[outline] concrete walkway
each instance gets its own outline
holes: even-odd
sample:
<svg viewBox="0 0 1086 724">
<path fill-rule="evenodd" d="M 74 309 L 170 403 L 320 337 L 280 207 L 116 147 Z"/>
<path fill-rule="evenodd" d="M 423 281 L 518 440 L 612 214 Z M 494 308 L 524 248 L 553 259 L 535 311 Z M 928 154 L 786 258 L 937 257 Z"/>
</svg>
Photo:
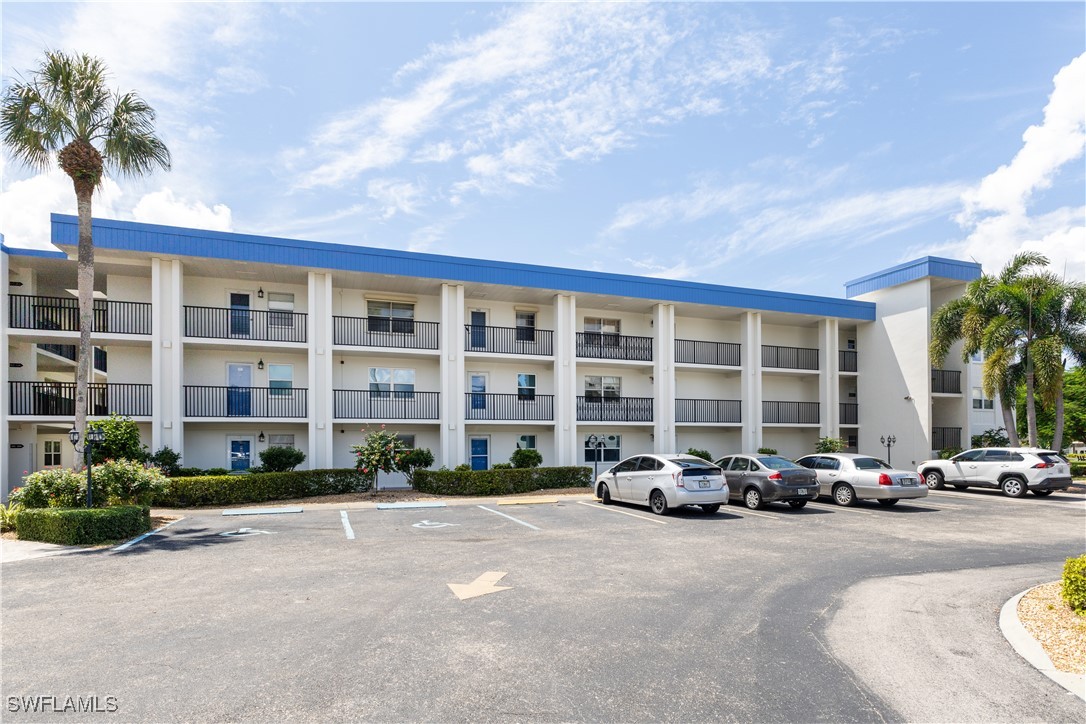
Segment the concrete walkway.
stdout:
<svg viewBox="0 0 1086 724">
<path fill-rule="evenodd" d="M 99 549 L 76 546 L 66 546 L 33 541 L 14 540 L 6 539 L 0 539 L 0 563 L 4 564 L 19 561 L 53 556 L 93 552 Z"/>
</svg>

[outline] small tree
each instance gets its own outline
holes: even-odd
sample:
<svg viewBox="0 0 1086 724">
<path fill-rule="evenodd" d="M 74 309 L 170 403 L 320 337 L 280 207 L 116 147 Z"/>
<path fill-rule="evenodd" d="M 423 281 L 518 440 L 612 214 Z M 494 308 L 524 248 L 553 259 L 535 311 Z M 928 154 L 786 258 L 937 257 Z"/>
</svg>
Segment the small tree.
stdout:
<svg viewBox="0 0 1086 724">
<path fill-rule="evenodd" d="M 261 465 L 265 472 L 284 472 L 293 470 L 307 458 L 302 451 L 290 446 L 273 446 L 261 451 L 259 454 Z"/>
<path fill-rule="evenodd" d="M 419 469 L 428 468 L 434 464 L 434 457 L 431 451 L 425 448 L 418 448 L 405 451 L 400 456 L 399 470 L 405 473 L 407 477 L 407 481 L 410 485 L 414 485 L 414 472 Z"/>
<path fill-rule="evenodd" d="M 837 453 L 842 451 L 848 445 L 844 439 L 837 437 L 824 437 L 819 438 L 815 448 L 815 452 L 820 453 Z"/>
<path fill-rule="evenodd" d="M 1006 435 L 1006 431 L 1003 427 L 994 429 L 988 429 L 981 434 L 972 436 L 970 444 L 972 448 L 999 447 L 1006 447 L 1010 445 L 1009 437 Z"/>
<path fill-rule="evenodd" d="M 175 477 L 181 469 L 180 465 L 182 458 L 181 454 L 173 450 L 169 446 L 164 446 L 149 457 L 148 461 L 160 469 L 167 477 Z"/>
<path fill-rule="evenodd" d="M 380 429 L 367 434 L 362 445 L 352 445 L 351 449 L 356 457 L 356 467 L 373 485 L 374 492 L 378 491 L 377 476 L 379 472 L 389 473 L 400 470 L 401 456 L 406 450 L 404 443 L 393 433 L 387 431 L 382 424 Z"/>
<path fill-rule="evenodd" d="M 512 454 L 509 459 L 513 468 L 534 468 L 541 465 L 543 459 L 541 454 L 538 450 L 527 448 L 517 448 Z"/>
<path fill-rule="evenodd" d="M 712 457 L 709 451 L 700 449 L 692 448 L 692 447 L 687 449 L 686 454 L 695 456 L 707 461 L 712 462 Z"/>
<path fill-rule="evenodd" d="M 113 414 L 107 419 L 99 420 L 88 423 L 88 429 L 94 428 L 103 430 L 105 440 L 99 444 L 92 446 L 92 464 L 96 465 L 108 460 L 130 460 L 140 462 L 146 461 L 148 455 L 147 448 L 142 444 L 138 425 L 129 417 Z"/>
</svg>

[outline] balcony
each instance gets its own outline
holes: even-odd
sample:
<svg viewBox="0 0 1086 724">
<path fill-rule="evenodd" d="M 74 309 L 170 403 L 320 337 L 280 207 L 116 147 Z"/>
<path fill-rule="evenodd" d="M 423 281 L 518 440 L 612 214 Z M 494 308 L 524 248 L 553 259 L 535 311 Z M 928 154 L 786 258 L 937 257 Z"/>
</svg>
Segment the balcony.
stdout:
<svg viewBox="0 0 1086 724">
<path fill-rule="evenodd" d="M 593 421 L 612 422 L 653 422 L 653 398 L 627 397 L 591 397 L 577 396 L 577 420 L 589 422 Z"/>
<path fill-rule="evenodd" d="M 193 386 L 185 385 L 184 390 L 185 416 L 193 418 L 252 418 L 295 419 L 307 417 L 307 388 L 281 388 L 214 386 Z"/>
<path fill-rule="evenodd" d="M 61 344 L 45 343 L 36 345 L 39 350 L 50 353 L 68 360 L 74 363 L 78 358 L 78 346 Z M 107 372 L 107 354 L 105 350 L 94 346 L 93 351 L 93 359 L 94 369 L 104 373 Z"/>
<path fill-rule="evenodd" d="M 553 395 L 531 394 L 533 395 L 483 393 L 465 393 L 465 419 L 469 421 L 476 420 L 509 421 L 553 421 Z"/>
<path fill-rule="evenodd" d="M 736 343 L 726 343 L 718 342 L 675 339 L 675 363 L 688 363 L 721 366 L 741 366 L 741 345 Z"/>
<path fill-rule="evenodd" d="M 440 413 L 439 400 L 440 392 L 428 392 L 371 390 L 351 390 L 335 389 L 333 393 L 333 415 L 335 419 L 388 420 L 438 420 Z"/>
<path fill-rule="evenodd" d="M 193 338 L 306 343 L 307 315 L 303 313 L 256 310 L 245 308 L 231 308 L 184 306 L 185 336 Z"/>
<path fill-rule="evenodd" d="M 21 382 L 11 381 L 9 385 L 11 415 L 72 417 L 75 413 L 75 383 L 45 382 Z M 134 417 L 151 417 L 152 399 L 151 384 L 141 384 L 89 383 L 88 388 L 88 414 L 94 416 L 106 416 L 113 413 Z"/>
<path fill-rule="evenodd" d="M 961 372 L 953 370 L 946 370 L 932 369 L 932 393 L 939 394 L 961 394 Z"/>
<path fill-rule="evenodd" d="M 857 352 L 853 350 L 839 350 L 839 371 L 844 372 L 857 372 Z"/>
<path fill-rule="evenodd" d="M 818 402 L 768 401 L 762 401 L 762 424 L 818 424 L 820 415 L 819 404 Z"/>
<path fill-rule="evenodd" d="M 858 403 L 839 403 L 839 424 L 844 425 L 858 425 Z"/>
<path fill-rule="evenodd" d="M 938 451 L 946 449 L 961 449 L 961 428 L 955 427 L 934 427 L 932 433 L 932 449 Z"/>
<path fill-rule="evenodd" d="M 75 332 L 80 331 L 78 298 L 19 295 L 9 295 L 9 328 Z M 151 303 L 93 300 L 93 331 L 98 333 L 150 335 L 152 330 L 152 307 Z"/>
<path fill-rule="evenodd" d="M 762 368 L 806 370 L 819 370 L 819 353 L 818 349 L 762 345 Z"/>
<path fill-rule="evenodd" d="M 553 331 L 538 329 L 531 327 L 501 327 L 477 325 L 465 325 L 465 351 L 524 355 L 553 356 Z"/>
<path fill-rule="evenodd" d="M 628 336 L 616 334 L 595 332 L 578 332 L 576 342 L 577 346 L 576 353 L 578 357 L 597 359 L 641 361 L 652 361 L 653 357 L 652 351 L 653 341 L 651 337 Z"/>
<path fill-rule="evenodd" d="M 357 317 L 333 316 L 333 341 L 334 345 L 406 349 L 437 350 L 439 343 L 439 323 L 396 318 L 378 317 Z"/>
<path fill-rule="evenodd" d="M 741 400 L 702 399 L 675 399 L 675 423 L 741 423 Z"/>
</svg>

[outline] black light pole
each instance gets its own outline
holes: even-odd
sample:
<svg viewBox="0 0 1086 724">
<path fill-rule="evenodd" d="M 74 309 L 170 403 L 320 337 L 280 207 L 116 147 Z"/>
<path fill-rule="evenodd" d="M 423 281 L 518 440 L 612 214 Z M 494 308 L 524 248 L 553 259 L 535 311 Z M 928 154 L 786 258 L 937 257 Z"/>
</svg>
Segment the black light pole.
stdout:
<svg viewBox="0 0 1086 724">
<path fill-rule="evenodd" d="M 586 438 L 587 447 L 594 450 L 594 474 L 593 483 L 598 477 L 598 464 L 600 455 L 598 446 L 599 442 L 599 438 L 594 434 Z"/>
<path fill-rule="evenodd" d="M 86 438 L 82 451 L 84 458 L 87 474 L 87 509 L 91 508 L 93 505 L 91 461 L 93 445 L 102 443 L 104 440 L 104 431 L 99 428 L 89 427 L 87 431 Z M 79 431 L 73 427 L 68 434 L 70 440 L 77 453 L 80 452 L 78 445 L 81 436 Z"/>
<path fill-rule="evenodd" d="M 887 453 L 887 464 L 890 464 L 890 450 L 892 446 L 896 443 L 896 438 L 892 435 L 886 437 L 880 437 L 880 441 L 882 445 L 886 447 Z"/>
</svg>

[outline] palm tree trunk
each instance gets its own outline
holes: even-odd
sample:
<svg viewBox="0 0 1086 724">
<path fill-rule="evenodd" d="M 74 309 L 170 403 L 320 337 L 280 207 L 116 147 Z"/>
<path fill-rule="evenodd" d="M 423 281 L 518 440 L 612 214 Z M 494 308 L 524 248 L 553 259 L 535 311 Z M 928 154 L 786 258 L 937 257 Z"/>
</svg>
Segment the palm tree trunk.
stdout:
<svg viewBox="0 0 1086 724">
<path fill-rule="evenodd" d="M 84 447 L 89 403 L 89 382 L 92 354 L 91 340 L 94 321 L 93 296 L 94 286 L 94 253 L 92 237 L 92 204 L 93 186 L 77 179 L 75 183 L 78 215 L 78 256 L 77 277 L 80 333 L 77 360 L 74 428 L 79 431 Z M 74 461 L 77 468 L 80 461 Z"/>
<path fill-rule="evenodd" d="M 1057 452 L 1062 452 L 1062 440 L 1064 432 L 1064 397 L 1062 373 L 1056 383 L 1057 387 L 1055 400 L 1054 411 L 1055 420 L 1054 425 L 1052 445 L 1051 449 Z"/>
<path fill-rule="evenodd" d="M 1000 395 L 1000 403 L 1003 419 L 1003 425 L 1011 447 L 1020 447 L 1020 441 L 1015 424 L 1013 408 L 1008 404 L 1004 395 Z"/>
<path fill-rule="evenodd" d="M 1026 387 L 1026 402 L 1028 443 L 1030 447 L 1036 447 L 1038 438 L 1036 408 L 1035 401 L 1035 383 L 1034 374 L 1031 361 L 1027 361 L 1027 371 L 1025 375 Z"/>
</svg>

